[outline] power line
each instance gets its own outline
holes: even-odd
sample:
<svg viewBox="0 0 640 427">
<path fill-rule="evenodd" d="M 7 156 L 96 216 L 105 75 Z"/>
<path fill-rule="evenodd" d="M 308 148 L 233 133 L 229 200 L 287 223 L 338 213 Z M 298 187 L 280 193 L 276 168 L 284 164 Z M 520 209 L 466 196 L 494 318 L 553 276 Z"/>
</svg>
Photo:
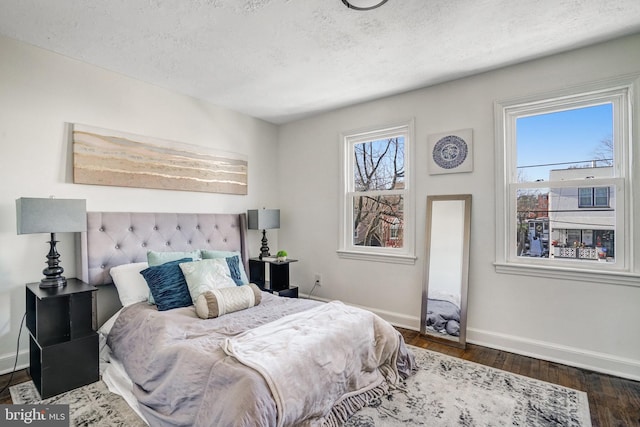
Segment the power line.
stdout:
<svg viewBox="0 0 640 427">
<path fill-rule="evenodd" d="M 552 163 L 533 165 L 517 166 L 517 169 L 531 168 L 538 167 L 553 166 L 564 165 L 584 163 L 605 162 L 609 162 L 613 161 L 613 158 L 609 159 L 605 159 L 594 159 L 579 161 L 566 162 Z"/>
<path fill-rule="evenodd" d="M 571 221 L 550 220 L 550 222 L 556 223 L 559 224 L 574 224 L 578 225 L 595 226 L 599 226 L 606 227 L 609 225 L 603 224 L 591 223 Z"/>
<path fill-rule="evenodd" d="M 612 208 L 582 208 L 578 209 L 554 210 L 532 210 L 528 209 L 522 210 L 517 210 L 517 213 L 558 213 L 581 212 L 613 212 L 616 210 Z"/>
</svg>

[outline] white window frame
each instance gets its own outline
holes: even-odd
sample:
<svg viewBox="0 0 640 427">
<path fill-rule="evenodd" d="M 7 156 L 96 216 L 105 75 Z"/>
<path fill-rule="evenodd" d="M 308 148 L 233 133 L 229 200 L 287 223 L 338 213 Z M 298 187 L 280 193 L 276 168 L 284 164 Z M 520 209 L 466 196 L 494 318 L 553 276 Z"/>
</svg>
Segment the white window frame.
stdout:
<svg viewBox="0 0 640 427">
<path fill-rule="evenodd" d="M 339 229 L 339 241 L 337 253 L 340 258 L 406 264 L 414 264 L 416 259 L 415 252 L 415 194 L 413 178 L 414 174 L 414 119 L 384 126 L 373 127 L 341 133 L 339 141 L 341 172 L 340 186 Z M 404 166 L 405 170 L 404 183 L 404 189 L 393 190 L 393 194 L 403 194 L 404 211 L 403 248 L 398 248 L 359 246 L 353 244 L 353 236 L 355 235 L 353 213 L 354 179 L 354 158 L 353 153 L 355 144 L 399 136 L 404 136 Z"/>
<path fill-rule="evenodd" d="M 494 109 L 495 118 L 496 192 L 496 255 L 495 268 L 498 273 L 517 274 L 553 278 L 638 286 L 638 275 L 633 254 L 634 218 L 632 214 L 634 204 L 632 182 L 633 167 L 631 145 L 633 129 L 637 128 L 637 114 L 632 108 L 636 100 L 640 81 L 636 75 L 529 97 L 495 102 Z M 616 192 L 615 202 L 616 220 L 615 237 L 616 263 L 590 263 L 557 259 L 518 257 L 516 253 L 516 195 L 518 189 L 582 187 L 613 186 Z M 613 120 L 614 156 L 613 177 L 584 180 L 531 182 L 517 183 L 516 120 L 522 117 L 609 103 L 613 104 L 614 115 Z"/>
</svg>

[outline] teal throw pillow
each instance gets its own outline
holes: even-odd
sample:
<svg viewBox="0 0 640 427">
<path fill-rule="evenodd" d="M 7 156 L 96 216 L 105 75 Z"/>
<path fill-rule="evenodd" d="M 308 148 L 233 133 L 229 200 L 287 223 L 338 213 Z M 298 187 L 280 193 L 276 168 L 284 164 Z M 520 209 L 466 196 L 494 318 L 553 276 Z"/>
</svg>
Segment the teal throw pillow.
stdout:
<svg viewBox="0 0 640 427">
<path fill-rule="evenodd" d="M 173 252 L 149 251 L 147 253 L 147 261 L 150 266 L 154 266 L 163 264 L 167 262 L 173 261 L 185 258 L 190 258 L 193 260 L 197 260 L 201 259 L 201 255 L 200 250 L 196 250 L 192 251 L 177 251 Z"/>
</svg>

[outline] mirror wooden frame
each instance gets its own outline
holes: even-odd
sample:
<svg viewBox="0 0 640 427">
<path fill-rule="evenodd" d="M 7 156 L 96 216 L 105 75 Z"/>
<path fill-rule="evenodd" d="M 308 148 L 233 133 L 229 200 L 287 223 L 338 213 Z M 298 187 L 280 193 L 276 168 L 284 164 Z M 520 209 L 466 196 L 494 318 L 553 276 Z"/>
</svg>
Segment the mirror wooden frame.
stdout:
<svg viewBox="0 0 640 427">
<path fill-rule="evenodd" d="M 420 333 L 428 339 L 461 348 L 466 348 L 467 308 L 468 276 L 469 266 L 470 231 L 472 194 L 462 194 L 460 195 L 436 195 L 427 197 L 426 247 L 425 268 L 422 297 L 422 305 L 420 327 Z M 435 258 L 434 251 L 443 246 L 442 242 L 437 242 L 434 238 L 434 230 L 442 230 L 446 225 L 437 223 L 439 217 L 433 213 L 434 205 L 444 201 L 463 201 L 461 229 L 455 233 L 462 238 L 460 254 L 460 259 L 455 262 L 460 265 L 460 295 L 459 336 L 455 337 L 447 334 L 439 333 L 428 328 L 427 321 L 430 281 L 431 273 L 435 272 L 435 266 L 430 265 Z"/>
</svg>

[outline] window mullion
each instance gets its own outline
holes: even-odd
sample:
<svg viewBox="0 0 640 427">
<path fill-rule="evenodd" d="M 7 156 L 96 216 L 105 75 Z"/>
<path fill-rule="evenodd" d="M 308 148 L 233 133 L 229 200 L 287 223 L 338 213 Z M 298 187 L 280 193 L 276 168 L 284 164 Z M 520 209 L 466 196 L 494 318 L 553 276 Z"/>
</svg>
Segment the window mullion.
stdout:
<svg viewBox="0 0 640 427">
<path fill-rule="evenodd" d="M 405 195 L 407 190 L 370 190 L 368 191 L 351 191 L 347 193 L 348 197 L 363 196 L 369 196 L 371 197 L 382 196 Z"/>
</svg>

